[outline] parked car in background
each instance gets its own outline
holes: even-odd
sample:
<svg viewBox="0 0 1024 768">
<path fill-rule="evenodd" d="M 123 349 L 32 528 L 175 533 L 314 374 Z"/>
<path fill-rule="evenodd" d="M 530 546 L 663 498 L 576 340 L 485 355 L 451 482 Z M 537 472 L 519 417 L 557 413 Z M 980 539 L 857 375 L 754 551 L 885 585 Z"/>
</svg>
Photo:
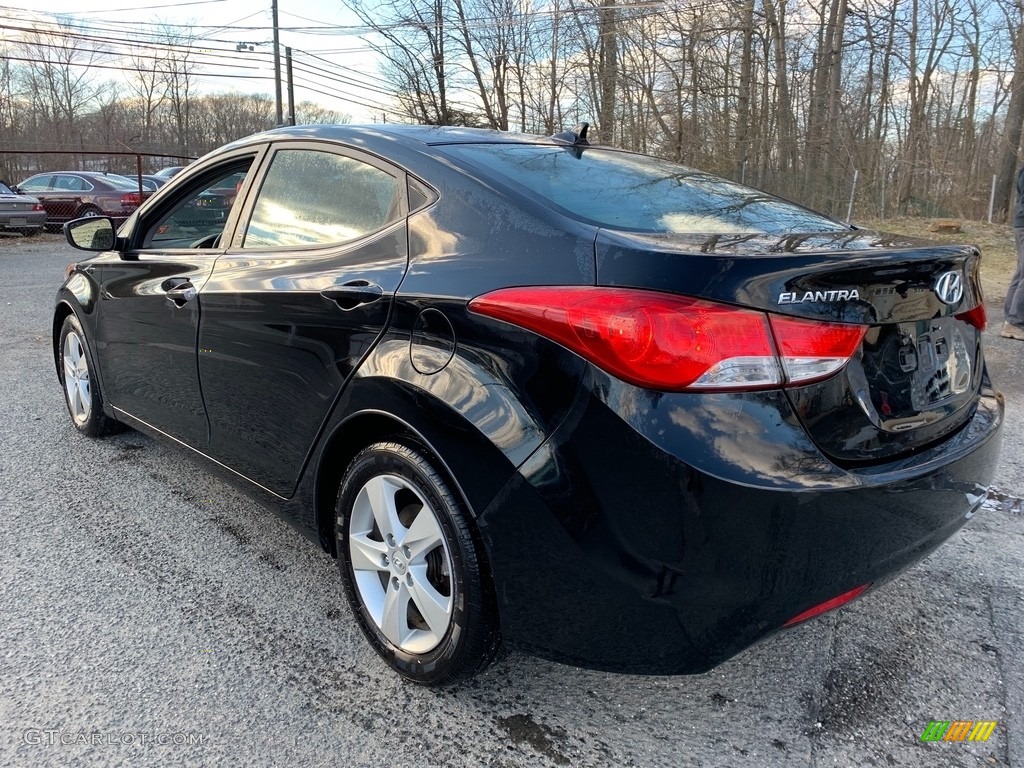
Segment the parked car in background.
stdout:
<svg viewBox="0 0 1024 768">
<path fill-rule="evenodd" d="M 164 178 L 168 180 L 179 173 L 188 166 L 171 166 L 173 167 L 168 167 L 158 170 L 154 175 Z"/>
<path fill-rule="evenodd" d="M 4 183 L 0 182 L 0 231 L 12 231 L 28 236 L 37 235 L 42 229 L 46 220 L 46 212 L 40 201 L 34 197 L 17 193 Z"/>
<path fill-rule="evenodd" d="M 67 221 L 90 216 L 107 216 L 117 219 L 124 219 L 133 213 L 151 192 L 145 191 L 140 195 L 137 182 L 117 174 L 79 171 L 58 171 L 37 174 L 20 183 L 17 188 L 20 193 L 33 195 L 39 199 L 46 211 L 46 229 L 57 230 Z"/>
<path fill-rule="evenodd" d="M 375 651 L 401 675 L 423 684 L 452 683 L 484 669 L 504 643 L 575 665 L 639 673 L 692 673 L 708 670 L 762 638 L 845 604 L 929 554 L 980 509 L 997 464 L 1005 403 L 988 377 L 981 334 L 985 327 L 977 249 L 866 231 L 744 185 L 643 155 L 588 144 L 585 126 L 550 137 L 457 128 L 319 125 L 275 130 L 243 139 L 207 155 L 155 195 L 119 230 L 105 217 L 66 226 L 71 245 L 95 253 L 69 268 L 52 316 L 53 359 L 74 427 L 92 437 L 126 425 L 192 450 L 335 555 L 352 614 Z"/>
<path fill-rule="evenodd" d="M 164 185 L 170 180 L 169 177 L 162 176 L 155 174 L 142 174 L 142 180 L 144 189 L 151 191 L 155 191 Z"/>
</svg>

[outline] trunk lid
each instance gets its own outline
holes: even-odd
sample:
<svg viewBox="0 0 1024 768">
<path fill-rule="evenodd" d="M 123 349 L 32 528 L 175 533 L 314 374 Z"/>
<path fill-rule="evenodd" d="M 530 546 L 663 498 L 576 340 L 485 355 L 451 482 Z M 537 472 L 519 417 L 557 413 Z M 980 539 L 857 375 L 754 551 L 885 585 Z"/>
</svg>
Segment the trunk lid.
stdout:
<svg viewBox="0 0 1024 768">
<path fill-rule="evenodd" d="M 841 464 L 882 461 L 933 444 L 963 426 L 973 413 L 983 375 L 981 332 L 969 311 L 983 303 L 979 277 L 980 253 L 972 246 L 948 245 L 867 231 L 797 235 L 679 235 L 622 233 L 601 229 L 596 240 L 597 284 L 633 287 L 676 293 L 763 310 L 773 314 L 868 326 L 861 348 L 839 373 L 827 379 L 786 390 L 796 412 L 818 448 Z"/>
</svg>

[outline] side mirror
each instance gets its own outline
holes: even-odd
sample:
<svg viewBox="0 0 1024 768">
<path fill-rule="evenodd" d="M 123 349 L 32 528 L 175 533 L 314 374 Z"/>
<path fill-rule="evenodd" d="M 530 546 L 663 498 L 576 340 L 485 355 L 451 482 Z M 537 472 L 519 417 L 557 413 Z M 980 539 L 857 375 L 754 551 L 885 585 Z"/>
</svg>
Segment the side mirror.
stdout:
<svg viewBox="0 0 1024 768">
<path fill-rule="evenodd" d="M 65 223 L 63 228 L 65 236 L 70 245 L 78 249 L 89 251 L 104 251 L 111 250 L 114 246 L 116 238 L 113 221 L 106 217 L 87 217 Z"/>
</svg>

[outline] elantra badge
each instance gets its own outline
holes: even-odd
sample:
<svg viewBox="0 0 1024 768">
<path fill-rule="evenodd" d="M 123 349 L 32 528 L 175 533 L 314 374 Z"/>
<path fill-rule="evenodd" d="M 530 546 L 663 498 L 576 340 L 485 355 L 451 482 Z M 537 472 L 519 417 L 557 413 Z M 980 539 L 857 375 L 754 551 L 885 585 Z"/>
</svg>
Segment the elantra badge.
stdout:
<svg viewBox="0 0 1024 768">
<path fill-rule="evenodd" d="M 793 292 L 784 292 L 780 293 L 777 304 L 781 305 L 786 304 L 796 304 L 808 302 L 821 302 L 825 303 L 841 301 L 860 298 L 857 289 L 842 290 L 814 291 L 807 291 L 803 293 Z"/>
<path fill-rule="evenodd" d="M 937 279 L 934 289 L 939 299 L 949 305 L 957 304 L 961 299 L 963 295 L 963 282 L 959 273 L 950 271 L 943 274 Z"/>
</svg>

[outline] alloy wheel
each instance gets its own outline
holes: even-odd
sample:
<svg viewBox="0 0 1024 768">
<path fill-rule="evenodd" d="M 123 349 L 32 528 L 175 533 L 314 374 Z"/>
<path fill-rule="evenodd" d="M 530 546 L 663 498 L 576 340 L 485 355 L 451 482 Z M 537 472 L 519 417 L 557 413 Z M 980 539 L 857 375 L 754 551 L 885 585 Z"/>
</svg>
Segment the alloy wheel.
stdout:
<svg viewBox="0 0 1024 768">
<path fill-rule="evenodd" d="M 369 616 L 388 641 L 405 652 L 420 654 L 428 652 L 439 645 L 447 633 L 452 620 L 454 601 L 451 556 L 436 512 L 413 485 L 397 475 L 385 474 L 371 477 L 357 494 L 349 523 L 348 549 L 356 588 Z"/>
<path fill-rule="evenodd" d="M 62 353 L 65 391 L 69 409 L 74 420 L 80 424 L 85 423 L 89 418 L 91 411 L 92 403 L 90 373 L 84 345 L 80 337 L 74 330 L 65 335 Z"/>
</svg>

